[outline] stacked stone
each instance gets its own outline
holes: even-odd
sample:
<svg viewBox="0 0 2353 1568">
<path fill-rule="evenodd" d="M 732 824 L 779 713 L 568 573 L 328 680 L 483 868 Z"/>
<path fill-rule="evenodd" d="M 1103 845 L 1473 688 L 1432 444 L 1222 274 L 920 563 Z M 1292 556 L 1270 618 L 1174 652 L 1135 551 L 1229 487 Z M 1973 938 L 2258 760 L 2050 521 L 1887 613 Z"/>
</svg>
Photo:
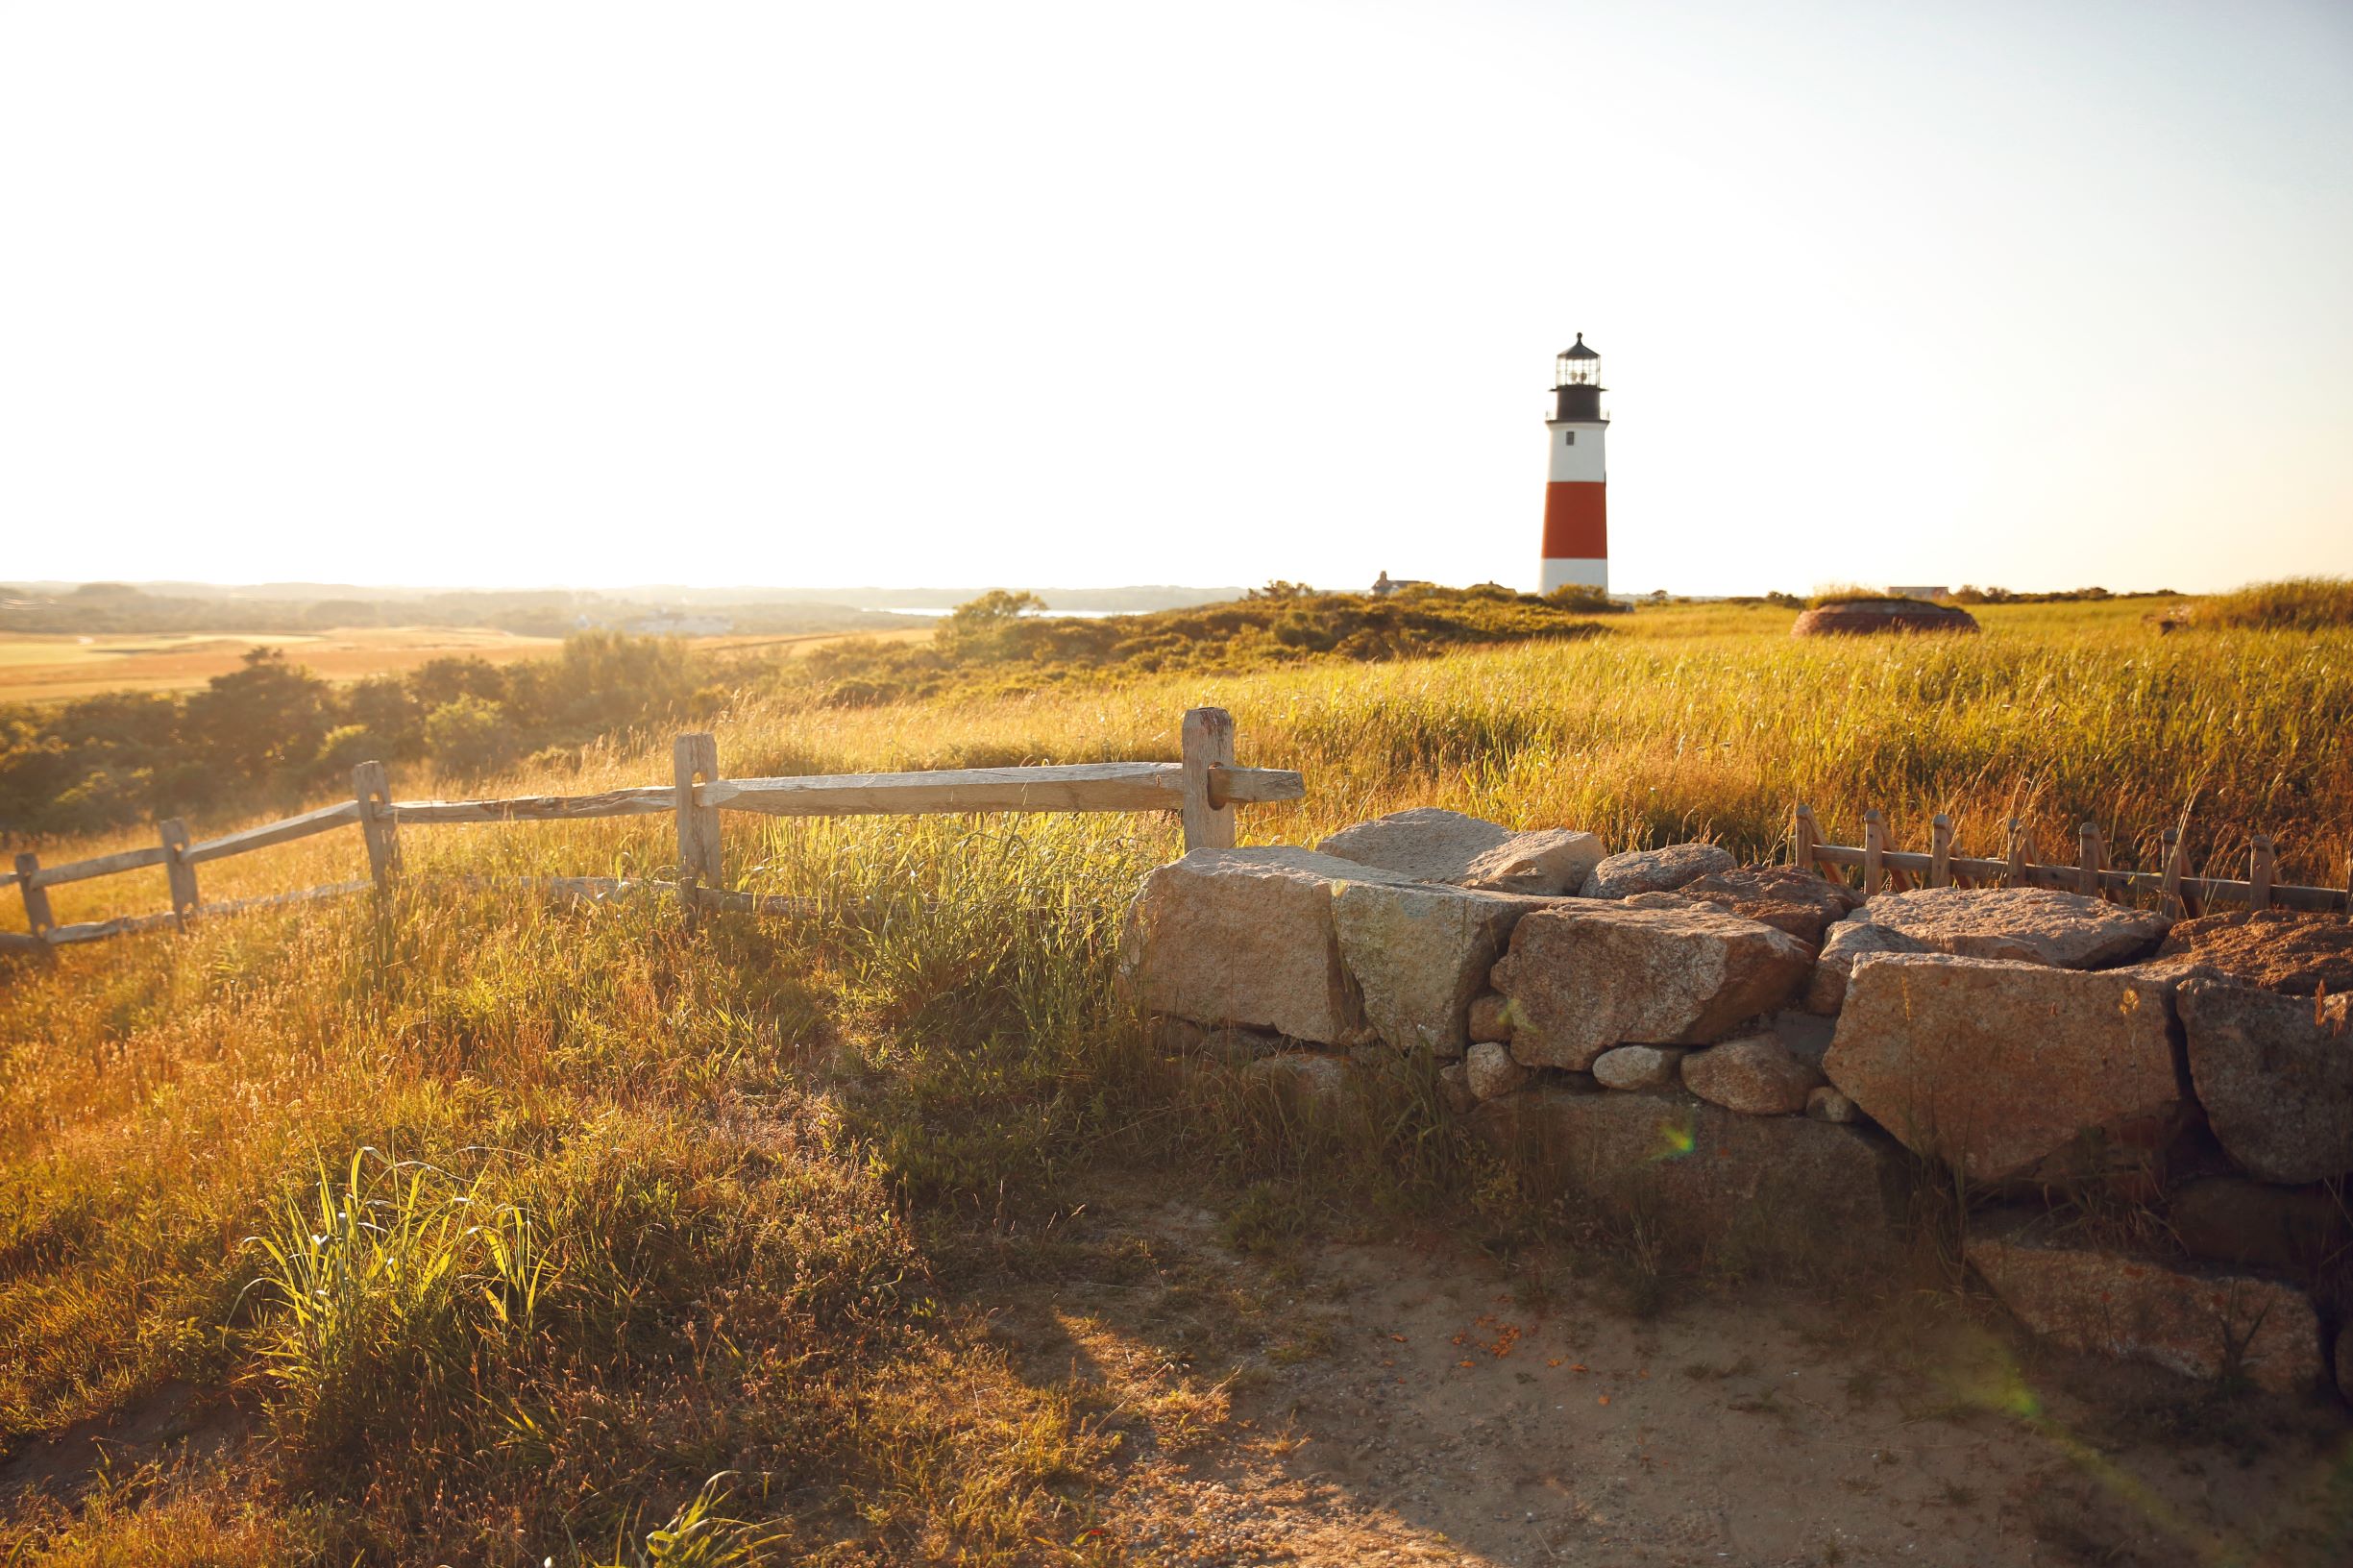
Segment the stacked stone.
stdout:
<svg viewBox="0 0 2353 1568">
<path fill-rule="evenodd" d="M 1591 835 L 1564 830 L 1521 833 L 1452 812 L 1412 811 L 1363 823 L 1308 849 L 1200 850 L 1153 874 L 1137 901 L 1123 970 L 1144 1011 L 1169 1019 L 1189 1049 L 1219 1051 L 1320 1104 L 1345 1094 L 1350 1053 L 1427 1053 L 1480 1133 L 1522 1150 L 1546 1150 L 1571 1186 L 1626 1199 L 1707 1246 L 1729 1240 L 1764 1208 L 1803 1216 L 1843 1239 L 1896 1234 L 1881 1198 L 1908 1155 L 1952 1170 L 1980 1205 L 1965 1252 L 1970 1265 L 2029 1328 L 2068 1345 L 2285 1390 L 2322 1377 L 2326 1330 L 2313 1299 L 2353 1301 L 2353 1230 L 2333 1194 L 2353 1166 L 2353 925 L 2273 912 L 2181 921 L 2048 889 L 1918 890 L 1861 901 L 1843 885 L 1790 868 L 1740 868 L 1717 845 L 1688 845 L 1605 857 Z M 2073 1240 L 2043 1198 L 2093 1185 L 2162 1210 L 2179 1248 L 2169 1256 L 2125 1254 Z M 2353 1396 L 2353 1328 L 2336 1335 L 2340 1380 Z"/>
</svg>

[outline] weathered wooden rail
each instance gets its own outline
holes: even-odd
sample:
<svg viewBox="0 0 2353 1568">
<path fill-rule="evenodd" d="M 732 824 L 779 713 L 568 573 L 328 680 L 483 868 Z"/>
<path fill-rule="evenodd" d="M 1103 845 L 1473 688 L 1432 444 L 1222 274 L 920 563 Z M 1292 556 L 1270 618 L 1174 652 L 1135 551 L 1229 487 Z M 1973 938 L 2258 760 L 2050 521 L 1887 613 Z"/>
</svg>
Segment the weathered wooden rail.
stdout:
<svg viewBox="0 0 2353 1568">
<path fill-rule="evenodd" d="M 703 906 L 780 913 L 804 902 L 728 890 L 724 870 L 720 813 L 733 811 L 790 818 L 1002 812 L 1169 812 L 1182 816 L 1186 848 L 1233 846 L 1237 806 L 1303 799 L 1306 784 L 1298 772 L 1236 766 L 1234 721 L 1223 709 L 1200 708 L 1184 715 L 1180 760 L 788 777 L 723 777 L 714 735 L 681 734 L 674 746 L 674 783 L 581 795 L 463 800 L 394 800 L 382 763 L 363 762 L 354 772 L 354 798 L 208 840 L 193 841 L 178 819 L 158 824 L 159 844 L 51 867 L 23 852 L 0 883 L 20 890 L 30 933 L 0 933 L 0 949 L 43 949 L 170 925 L 250 908 L 386 889 L 401 875 L 400 830 L 404 825 L 485 824 L 669 815 L 674 817 L 680 876 L 658 884 L 595 876 L 531 879 L 559 895 L 598 896 L 638 886 L 659 886 Z M 201 864 L 286 843 L 349 825 L 361 828 L 371 868 L 369 879 L 223 902 L 201 902 L 195 870 Z M 55 921 L 47 891 L 50 887 L 159 867 L 167 872 L 170 910 L 64 925 Z"/>
<path fill-rule="evenodd" d="M 2171 827 L 2163 833 L 2163 868 L 2155 872 L 2110 868 L 2105 837 L 2096 822 L 2084 822 L 2077 834 L 2077 859 L 2071 865 L 2039 863 L 2033 830 L 2015 817 L 2008 821 L 2006 852 L 2000 859 L 1955 854 L 1951 819 L 1940 813 L 1931 820 L 1931 848 L 1924 852 L 1888 848 L 1883 816 L 1876 808 L 1865 811 L 1862 845 L 1826 844 L 1810 807 L 1797 807 L 1793 837 L 1795 865 L 1804 870 L 1860 870 L 1864 896 L 1919 887 L 1977 886 L 2045 887 L 2100 897 L 2153 895 L 2162 909 L 2177 916 L 2206 913 L 2216 902 L 2237 902 L 2256 911 L 2274 907 L 2320 913 L 2342 911 L 2353 919 L 2353 865 L 2342 889 L 2278 883 L 2274 841 L 2261 833 L 2250 840 L 2248 875 L 2243 880 L 2190 875 L 2181 831 Z"/>
</svg>

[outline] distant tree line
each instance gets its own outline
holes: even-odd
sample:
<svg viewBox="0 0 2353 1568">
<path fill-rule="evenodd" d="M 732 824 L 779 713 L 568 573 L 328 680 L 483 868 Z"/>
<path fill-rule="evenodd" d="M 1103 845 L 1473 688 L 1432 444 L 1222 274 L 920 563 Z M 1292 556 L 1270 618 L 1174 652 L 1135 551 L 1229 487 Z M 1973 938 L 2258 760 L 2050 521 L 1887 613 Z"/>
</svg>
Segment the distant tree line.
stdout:
<svg viewBox="0 0 2353 1568">
<path fill-rule="evenodd" d="M 588 631 L 567 638 L 558 656 L 501 665 L 474 656 L 437 657 L 405 675 L 375 675 L 338 688 L 266 647 L 247 653 L 240 668 L 189 694 L 110 692 L 57 705 L 0 708 L 0 831 L 29 835 L 84 832 L 156 818 L 289 806 L 347 781 L 359 760 L 428 761 L 443 774 L 463 779 L 498 772 L 539 750 L 542 766 L 576 761 L 578 746 L 613 732 L 707 717 L 726 700 L 717 669 L 678 640 Z"/>
</svg>

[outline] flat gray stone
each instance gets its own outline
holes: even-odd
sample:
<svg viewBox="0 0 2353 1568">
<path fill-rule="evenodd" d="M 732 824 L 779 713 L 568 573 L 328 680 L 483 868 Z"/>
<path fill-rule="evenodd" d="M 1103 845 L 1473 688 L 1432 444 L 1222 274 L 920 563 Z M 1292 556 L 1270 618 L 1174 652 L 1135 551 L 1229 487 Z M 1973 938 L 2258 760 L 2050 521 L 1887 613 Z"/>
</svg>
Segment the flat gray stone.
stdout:
<svg viewBox="0 0 2353 1568">
<path fill-rule="evenodd" d="M 1669 893 L 1705 876 L 1733 870 L 1737 864 L 1731 854 L 1717 845 L 1692 843 L 1620 853 L 1600 861 L 1581 889 L 1583 897 L 1613 899 L 1643 893 Z"/>
<path fill-rule="evenodd" d="M 1828 926 L 1850 916 L 1862 902 L 1860 896 L 1844 884 L 1791 866 L 1742 867 L 1704 875 L 1677 889 L 1673 896 L 1776 926 L 1814 946 L 1819 946 Z"/>
<path fill-rule="evenodd" d="M 2090 896 L 2044 888 L 1968 889 L 1944 887 L 1883 894 L 1867 902 L 1852 918 L 1914 943 L 1916 950 L 2080 969 L 2103 968 L 2152 954 L 2172 924 L 2166 916 L 2113 904 Z"/>
<path fill-rule="evenodd" d="M 1574 894 L 1603 857 L 1601 844 L 1590 834 L 1562 828 L 1519 832 L 1458 812 L 1436 808 L 1413 808 L 1344 829 L 1321 842 L 1317 852 L 1396 872 L 1417 881 L 1539 896 Z"/>
</svg>

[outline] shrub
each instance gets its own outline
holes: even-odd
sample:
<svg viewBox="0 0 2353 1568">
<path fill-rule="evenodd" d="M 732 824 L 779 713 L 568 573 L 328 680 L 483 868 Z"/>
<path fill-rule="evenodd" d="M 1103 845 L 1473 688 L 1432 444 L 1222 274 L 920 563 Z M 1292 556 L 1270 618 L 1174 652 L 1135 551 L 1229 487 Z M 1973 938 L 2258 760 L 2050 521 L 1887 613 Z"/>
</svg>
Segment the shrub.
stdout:
<svg viewBox="0 0 2353 1568">
<path fill-rule="evenodd" d="M 519 750 L 519 739 L 502 705 L 467 695 L 434 708 L 426 720 L 425 730 L 428 752 L 438 766 L 459 777 L 478 777 L 511 763 Z"/>
<path fill-rule="evenodd" d="M 1631 607 L 1611 599 L 1604 589 L 1584 584 L 1563 584 L 1544 596 L 1544 602 L 1554 607 L 1581 614 L 1628 613 Z"/>
</svg>

